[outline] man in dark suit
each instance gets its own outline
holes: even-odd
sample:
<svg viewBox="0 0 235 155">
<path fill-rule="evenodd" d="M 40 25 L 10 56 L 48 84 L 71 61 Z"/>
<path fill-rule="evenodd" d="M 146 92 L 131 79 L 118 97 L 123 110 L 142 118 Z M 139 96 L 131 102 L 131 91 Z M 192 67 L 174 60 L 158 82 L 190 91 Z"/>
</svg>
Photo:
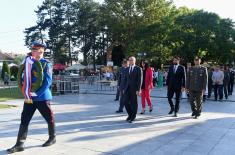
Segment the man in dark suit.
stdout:
<svg viewBox="0 0 235 155">
<path fill-rule="evenodd" d="M 138 108 L 137 97 L 138 94 L 139 96 L 141 92 L 142 76 L 142 69 L 134 64 L 136 63 L 136 57 L 130 57 L 129 60 L 129 65 L 131 65 L 127 68 L 126 77 L 126 85 L 124 89 L 124 97 L 125 107 L 128 114 L 128 116 L 126 120 L 127 121 L 130 123 L 131 123 L 135 120 Z"/>
<path fill-rule="evenodd" d="M 168 89 L 167 95 L 169 104 L 171 109 L 169 113 L 167 114 L 172 114 L 174 111 L 174 116 L 177 117 L 177 114 L 179 110 L 179 106 L 181 93 L 183 90 L 184 92 L 186 81 L 185 67 L 179 64 L 180 62 L 180 58 L 176 56 L 173 59 L 173 65 L 170 66 L 169 69 L 167 76 L 166 84 Z M 172 99 L 174 95 L 175 94 L 176 100 L 175 107 L 172 100 Z"/>
<path fill-rule="evenodd" d="M 229 89 L 228 87 L 229 91 L 228 89 L 229 95 L 232 95 L 233 92 L 234 82 L 235 73 L 231 67 L 230 70 L 229 74 L 230 78 L 229 83 Z"/>
<path fill-rule="evenodd" d="M 127 73 L 127 68 L 129 65 L 129 64 L 128 60 L 124 59 L 122 63 L 122 67 L 120 69 L 119 73 L 117 89 L 119 90 L 120 96 L 120 102 L 119 109 L 115 112 L 118 113 L 122 113 L 123 111 L 124 105 L 125 107 L 124 96 L 124 89 L 126 85 L 125 75 L 127 74 L 126 71 Z"/>
</svg>

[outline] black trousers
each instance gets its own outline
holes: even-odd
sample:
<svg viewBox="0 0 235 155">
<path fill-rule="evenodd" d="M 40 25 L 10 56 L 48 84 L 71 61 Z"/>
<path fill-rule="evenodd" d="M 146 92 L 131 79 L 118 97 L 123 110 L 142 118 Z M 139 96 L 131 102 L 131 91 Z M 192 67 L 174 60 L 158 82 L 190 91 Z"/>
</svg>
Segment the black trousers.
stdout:
<svg viewBox="0 0 235 155">
<path fill-rule="evenodd" d="M 123 111 L 125 105 L 124 94 L 123 90 L 120 90 L 120 98 L 119 105 L 120 103 L 119 107 L 119 111 Z"/>
<path fill-rule="evenodd" d="M 208 86 L 208 98 L 210 98 L 212 93 L 213 84 L 211 83 L 209 83 Z"/>
<path fill-rule="evenodd" d="M 5 85 L 9 85 L 9 82 L 5 81 L 4 84 Z"/>
<path fill-rule="evenodd" d="M 224 83 L 223 87 L 224 89 L 224 93 L 226 100 L 228 98 L 228 94 L 229 92 L 228 91 L 229 83 Z"/>
<path fill-rule="evenodd" d="M 221 101 L 223 98 L 223 85 L 221 85 L 215 84 L 214 86 L 214 90 L 215 100 L 217 100 L 218 98 L 218 92 L 219 94 L 219 98 Z"/>
<path fill-rule="evenodd" d="M 138 108 L 137 97 L 136 91 L 131 91 L 130 89 L 126 89 L 128 90 L 124 93 L 124 101 L 126 110 L 128 114 L 128 118 L 129 116 L 131 120 L 134 120 L 136 117 L 137 112 Z"/>
<path fill-rule="evenodd" d="M 117 87 L 116 96 L 115 100 L 119 100 L 120 94 L 120 89 L 118 88 Z"/>
<path fill-rule="evenodd" d="M 21 115 L 21 125 L 28 126 L 36 110 L 37 108 L 41 114 L 44 118 L 48 124 L 54 124 L 54 115 L 51 109 L 50 102 L 51 101 L 33 101 L 33 104 L 29 104 L 25 103 L 24 102 L 23 111 Z"/>
<path fill-rule="evenodd" d="M 169 104 L 171 108 L 171 110 L 173 110 L 177 113 L 179 110 L 179 106 L 181 94 L 181 90 L 168 89 L 167 95 Z M 173 98 L 173 97 L 175 93 L 175 98 L 176 96 L 175 101 L 175 106 L 174 106 L 172 98 Z"/>
<path fill-rule="evenodd" d="M 233 80 L 229 82 L 229 90 L 228 91 L 231 96 L 233 92 L 234 82 Z"/>
</svg>

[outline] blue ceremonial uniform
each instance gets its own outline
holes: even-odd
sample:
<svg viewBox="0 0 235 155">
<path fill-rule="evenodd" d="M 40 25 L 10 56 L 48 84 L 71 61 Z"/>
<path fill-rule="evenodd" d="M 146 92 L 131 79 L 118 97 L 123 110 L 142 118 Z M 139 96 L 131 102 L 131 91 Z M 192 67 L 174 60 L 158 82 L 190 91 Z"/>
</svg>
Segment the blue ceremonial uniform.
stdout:
<svg viewBox="0 0 235 155">
<path fill-rule="evenodd" d="M 32 98 L 33 101 L 40 101 L 51 100 L 52 98 L 52 94 L 50 88 L 50 87 L 52 83 L 52 64 L 48 61 L 43 58 L 40 61 L 42 65 L 43 69 L 43 72 L 44 76 L 42 86 L 35 92 L 37 96 L 33 97 Z M 34 83 L 36 80 L 36 78 L 33 74 L 32 76 L 32 82 Z"/>
<path fill-rule="evenodd" d="M 37 96 L 32 96 L 33 104 L 29 104 L 25 103 L 24 106 L 21 119 L 21 124 L 27 126 L 28 126 L 29 123 L 33 115 L 37 108 L 46 120 L 48 124 L 53 124 L 54 122 L 54 118 L 53 113 L 50 107 L 50 101 L 52 98 L 52 94 L 50 88 L 50 87 L 52 83 L 52 66 L 50 62 L 43 58 L 39 60 L 41 64 L 43 69 L 43 79 L 42 86 L 35 92 Z M 37 69 L 33 64 L 32 71 L 32 83 L 34 83 L 37 79 Z"/>
<path fill-rule="evenodd" d="M 44 147 L 52 145 L 56 143 L 55 124 L 54 119 L 54 115 L 50 105 L 50 101 L 52 98 L 52 94 L 50 88 L 50 87 L 52 83 L 52 64 L 43 58 L 41 58 L 40 61 L 41 64 L 43 69 L 43 79 L 41 87 L 35 92 L 36 96 L 32 96 L 32 103 L 28 102 L 24 102 L 23 110 L 21 116 L 21 123 L 19 128 L 18 135 L 16 143 L 12 148 L 8 149 L 7 150 L 8 153 L 13 153 L 17 152 L 24 151 L 24 143 L 27 137 L 28 130 L 28 126 L 36 110 L 38 110 L 43 117 L 46 121 L 48 125 L 48 133 L 49 137 L 47 141 L 42 145 Z M 33 42 L 32 45 L 32 53 L 37 57 L 42 57 L 46 47 L 46 45 L 42 43 L 38 42 Z M 33 63 L 31 73 L 32 80 L 31 83 L 35 83 L 40 75 L 39 76 L 37 68 Z M 41 53 L 36 53 L 39 52 Z"/>
<path fill-rule="evenodd" d="M 41 87 L 35 92 L 37 96 L 32 97 L 33 103 L 33 104 L 24 103 L 22 115 L 21 113 L 21 126 L 26 127 L 24 128 L 28 129 L 28 126 L 36 110 L 38 110 L 45 119 L 48 125 L 49 132 L 49 136 L 55 137 L 55 128 L 54 115 L 50 105 L 50 101 L 52 98 L 52 94 L 50 88 L 50 87 L 52 83 L 52 67 L 51 63 L 46 60 L 43 57 L 40 61 L 42 65 L 43 71 L 43 82 Z M 32 83 L 34 83 L 37 79 L 36 75 L 37 71 L 36 67 L 34 65 L 32 68 Z"/>
</svg>

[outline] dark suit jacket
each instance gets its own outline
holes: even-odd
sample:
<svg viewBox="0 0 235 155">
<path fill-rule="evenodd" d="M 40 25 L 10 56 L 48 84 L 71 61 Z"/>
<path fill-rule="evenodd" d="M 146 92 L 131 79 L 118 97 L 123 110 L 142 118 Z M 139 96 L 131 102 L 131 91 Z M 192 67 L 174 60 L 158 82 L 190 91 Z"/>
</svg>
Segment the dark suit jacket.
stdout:
<svg viewBox="0 0 235 155">
<path fill-rule="evenodd" d="M 127 70 L 127 68 L 123 67 L 121 67 L 119 71 L 118 84 L 119 90 L 122 91 L 123 91 L 126 85 L 126 81 L 127 82 L 125 79 L 126 77 L 124 76 L 128 73 L 125 72 L 129 72 Z"/>
<path fill-rule="evenodd" d="M 136 66 L 135 66 L 131 74 L 129 74 L 130 67 L 126 68 L 126 88 L 125 86 L 124 91 L 128 91 L 126 90 L 128 89 L 132 92 L 140 91 L 141 90 L 142 80 L 142 69 L 140 67 Z"/>
<path fill-rule="evenodd" d="M 173 65 L 169 67 L 168 75 L 167 76 L 166 85 L 168 86 L 168 90 L 173 90 L 180 91 L 182 87 L 185 87 L 186 85 L 186 76 L 185 67 L 181 65 L 179 65 L 176 71 L 176 73 L 174 73 L 174 65 Z"/>
</svg>

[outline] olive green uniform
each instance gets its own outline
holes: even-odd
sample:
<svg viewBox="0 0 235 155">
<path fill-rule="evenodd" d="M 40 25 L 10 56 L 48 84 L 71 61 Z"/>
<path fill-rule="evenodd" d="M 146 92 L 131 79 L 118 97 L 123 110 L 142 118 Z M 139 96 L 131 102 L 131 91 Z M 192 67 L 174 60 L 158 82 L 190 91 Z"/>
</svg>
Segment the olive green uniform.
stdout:
<svg viewBox="0 0 235 155">
<path fill-rule="evenodd" d="M 195 67 L 190 67 L 189 71 L 187 75 L 186 85 L 186 89 L 190 90 L 189 91 L 189 99 L 191 106 L 192 111 L 194 115 L 199 116 L 200 116 L 202 107 L 203 91 L 205 91 L 207 86 L 208 76 L 207 70 L 205 67 L 201 66 L 193 66 Z"/>
</svg>

